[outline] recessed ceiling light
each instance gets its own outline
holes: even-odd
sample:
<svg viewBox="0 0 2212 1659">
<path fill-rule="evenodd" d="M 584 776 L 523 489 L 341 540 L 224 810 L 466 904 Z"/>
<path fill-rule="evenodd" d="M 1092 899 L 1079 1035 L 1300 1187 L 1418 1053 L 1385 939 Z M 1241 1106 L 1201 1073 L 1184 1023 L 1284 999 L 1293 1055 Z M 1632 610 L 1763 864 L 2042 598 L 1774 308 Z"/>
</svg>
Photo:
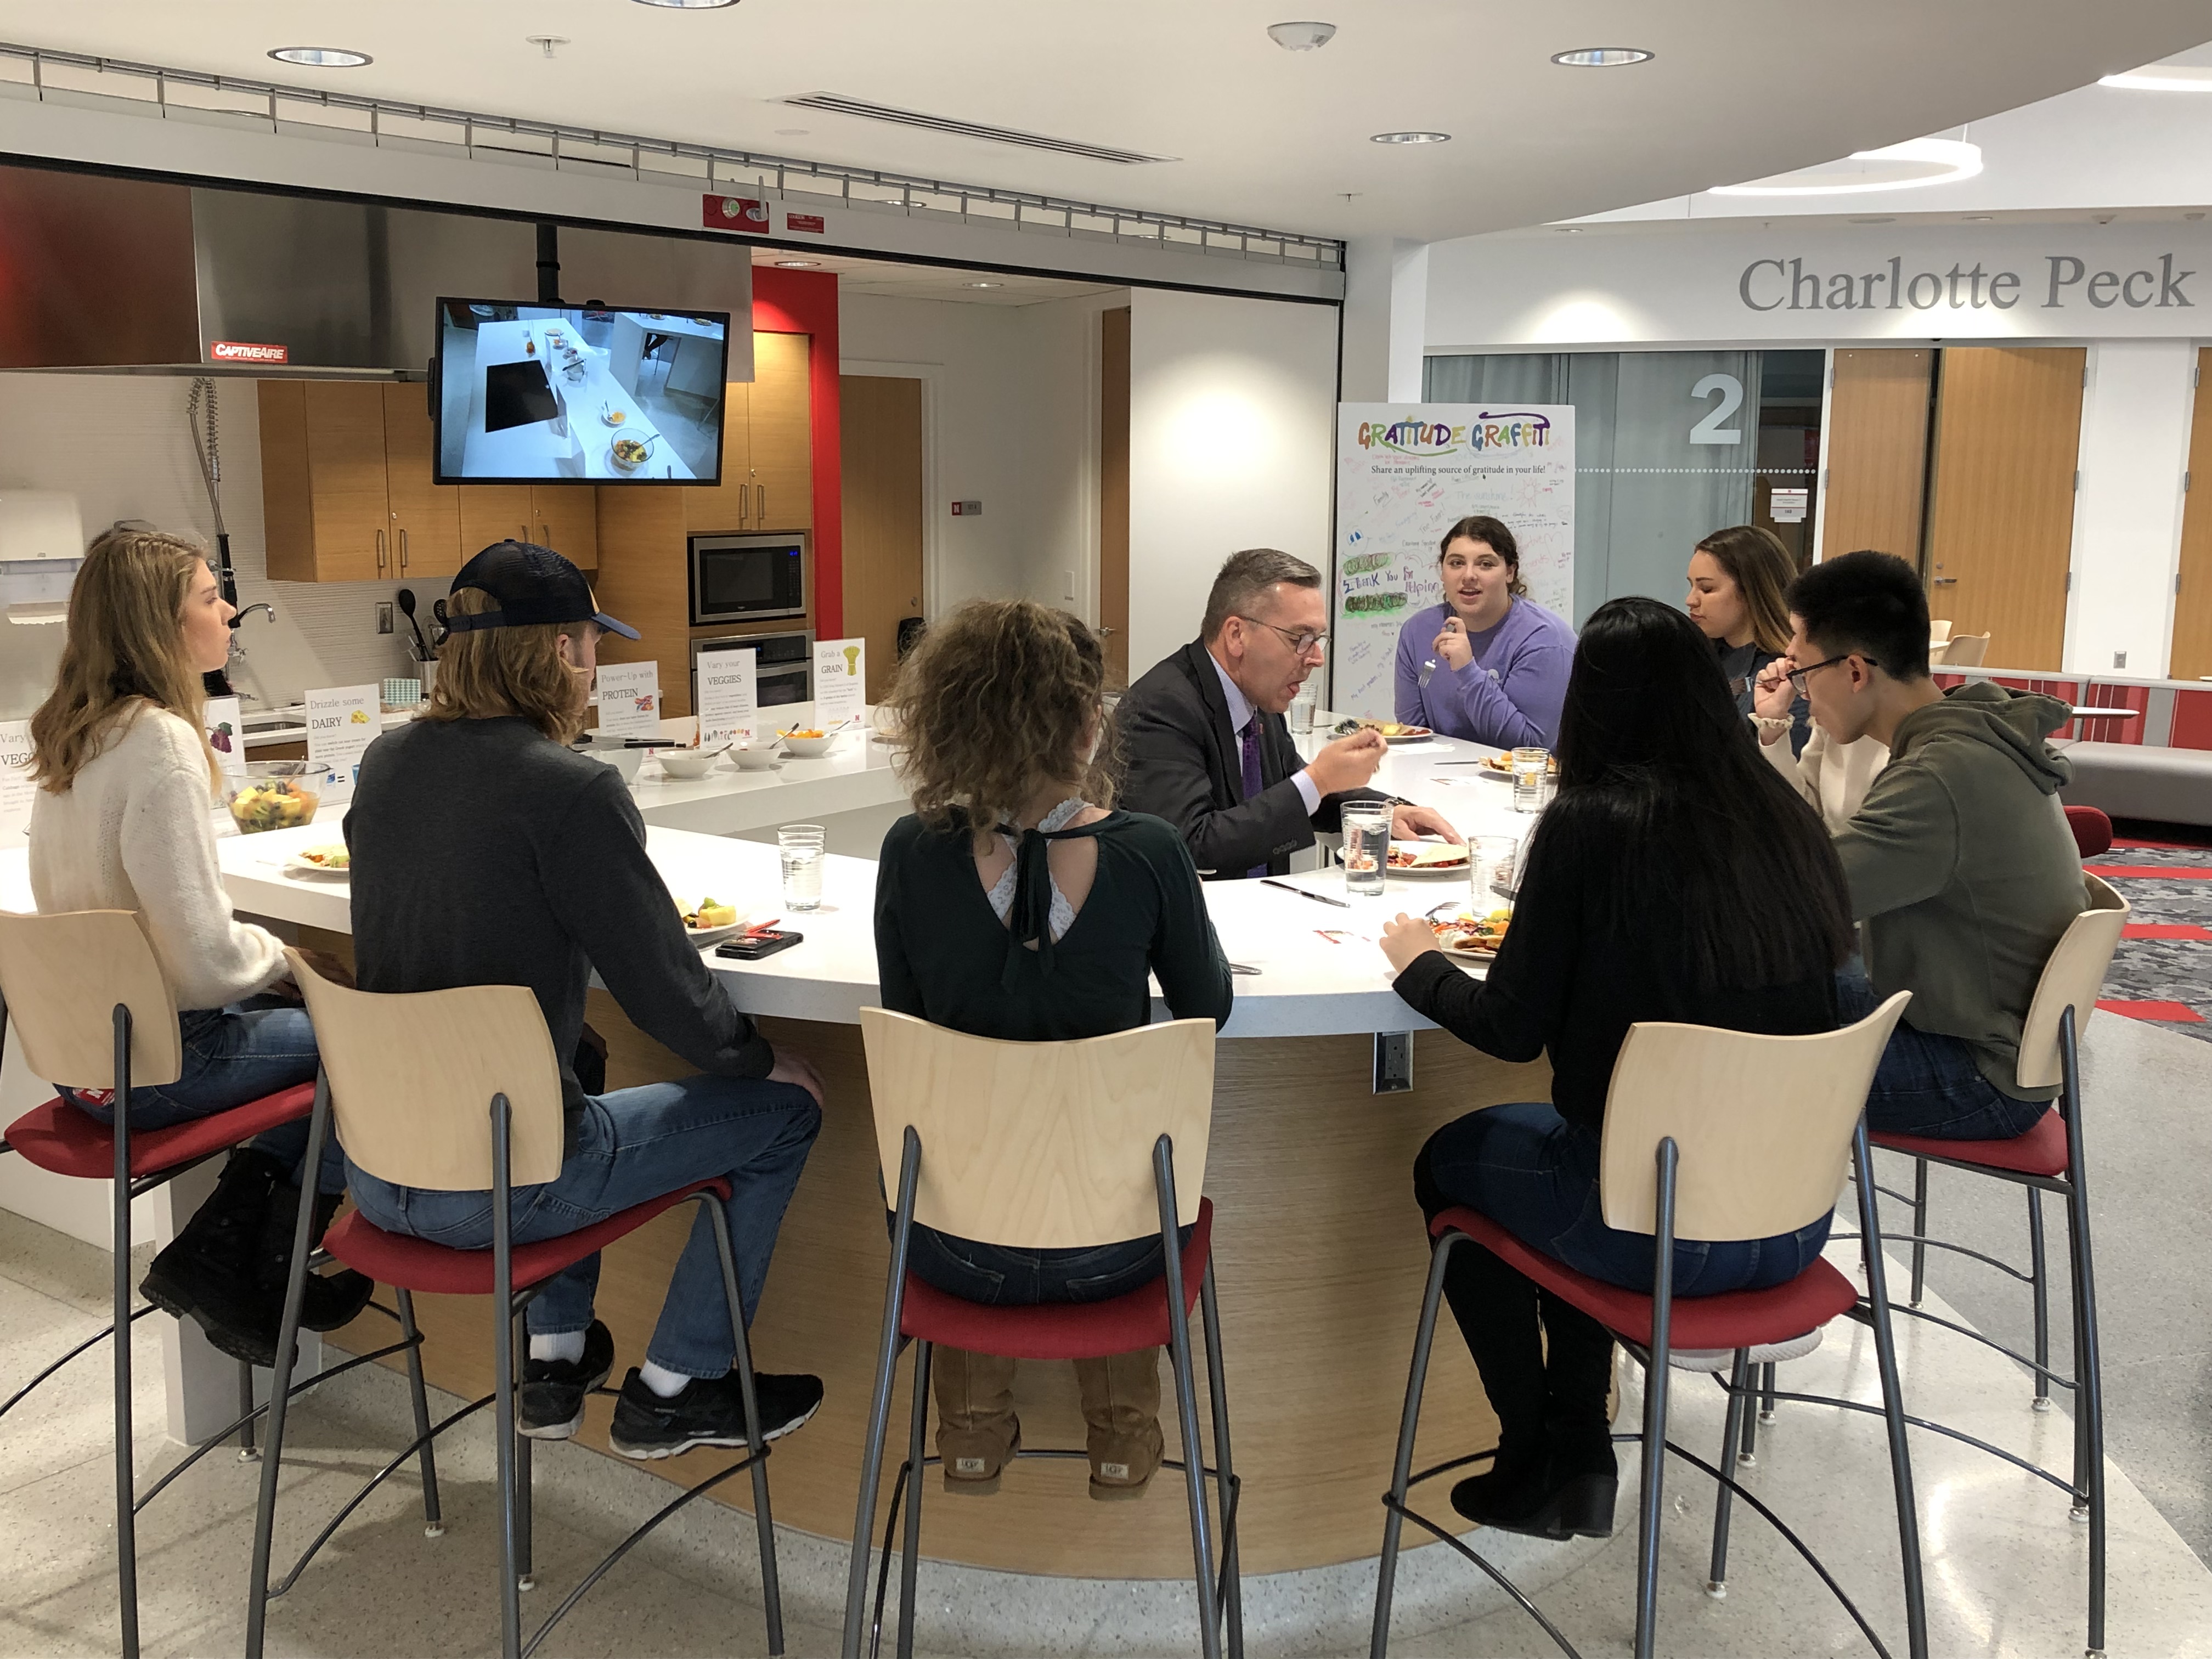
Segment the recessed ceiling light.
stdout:
<svg viewBox="0 0 2212 1659">
<path fill-rule="evenodd" d="M 346 49 L 316 46 L 289 46 L 272 50 L 266 54 L 275 60 L 301 66 L 331 68 L 364 67 L 374 61 L 368 54 Z"/>
<path fill-rule="evenodd" d="M 1371 135 L 1370 142 L 1386 144 L 1428 144 L 1449 142 L 1451 135 L 1442 131 L 1406 131 Z"/>
<path fill-rule="evenodd" d="M 665 9 L 722 9 L 737 4 L 738 0 L 635 0 L 638 3 Z"/>
<path fill-rule="evenodd" d="M 1603 46 L 1574 49 L 1553 54 L 1550 60 L 1556 64 L 1571 67 L 1617 67 L 1644 63 L 1653 59 L 1656 54 L 1649 50 L 1632 47 Z"/>
<path fill-rule="evenodd" d="M 790 269 L 806 269 L 817 268 L 822 263 L 818 260 L 798 258 L 796 259 L 781 259 L 773 262 L 777 268 Z"/>
<path fill-rule="evenodd" d="M 994 289 L 1002 288 L 1005 283 L 996 281 L 971 281 L 963 285 L 969 289 Z"/>
<path fill-rule="evenodd" d="M 1557 227 L 1564 234 L 1581 234 L 1581 228 L 1571 226 Z"/>
<path fill-rule="evenodd" d="M 2212 68 L 2156 64 L 2100 78 L 2097 84 L 2125 89 L 2167 92 L 2202 93 L 2212 92 Z"/>
<path fill-rule="evenodd" d="M 1278 23 L 1268 27 L 1267 33 L 1278 46 L 1287 51 L 1304 52 L 1315 50 L 1328 44 L 1338 31 L 1335 25 L 1323 21 L 1303 21 Z"/>
<path fill-rule="evenodd" d="M 1994 222 L 1994 215 L 1972 215 L 1965 216 L 1965 222 L 1974 223 L 1985 223 Z"/>
</svg>

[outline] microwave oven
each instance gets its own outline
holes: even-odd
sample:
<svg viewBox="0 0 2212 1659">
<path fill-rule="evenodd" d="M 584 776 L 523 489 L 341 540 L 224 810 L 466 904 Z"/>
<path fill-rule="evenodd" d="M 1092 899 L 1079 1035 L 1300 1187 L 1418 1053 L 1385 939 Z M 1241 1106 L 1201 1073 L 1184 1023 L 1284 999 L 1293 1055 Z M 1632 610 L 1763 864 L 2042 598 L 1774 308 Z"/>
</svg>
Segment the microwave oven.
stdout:
<svg viewBox="0 0 2212 1659">
<path fill-rule="evenodd" d="M 796 532 L 769 534 L 697 534 L 688 538 L 690 621 L 692 627 L 804 617 L 806 612 L 807 535 Z"/>
<path fill-rule="evenodd" d="M 810 702 L 812 697 L 811 674 L 814 636 L 811 631 L 744 635 L 694 640 L 690 642 L 690 669 L 693 703 L 696 708 L 699 660 L 703 654 L 728 650 L 756 650 L 756 707 L 767 708 Z"/>
</svg>

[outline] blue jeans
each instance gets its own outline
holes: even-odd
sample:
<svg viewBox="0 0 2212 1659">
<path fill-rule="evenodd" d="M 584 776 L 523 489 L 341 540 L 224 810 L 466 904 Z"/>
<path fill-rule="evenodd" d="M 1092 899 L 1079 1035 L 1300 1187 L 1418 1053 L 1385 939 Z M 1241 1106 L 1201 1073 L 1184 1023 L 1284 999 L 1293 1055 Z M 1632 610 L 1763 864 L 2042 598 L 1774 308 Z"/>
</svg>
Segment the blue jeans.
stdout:
<svg viewBox="0 0 2212 1659">
<path fill-rule="evenodd" d="M 908 1268 L 927 1284 L 970 1302 L 986 1305 L 1030 1306 L 1049 1304 L 1089 1304 L 1111 1299 L 1158 1279 L 1164 1266 L 1158 1237 L 1120 1242 L 1086 1249 L 1024 1249 L 974 1242 L 916 1224 L 910 1237 Z M 1187 1249 L 1193 1229 L 1179 1228 L 1179 1243 Z"/>
<path fill-rule="evenodd" d="M 304 1008 L 265 995 L 227 1008 L 181 1012 L 182 1071 L 176 1083 L 155 1086 L 133 1085 L 128 1121 L 133 1129 L 161 1129 L 219 1113 L 315 1079 L 319 1060 L 316 1039 Z M 295 1183 L 306 1153 L 309 1126 L 305 1117 L 264 1133 L 252 1144 L 282 1162 Z M 332 1135 L 325 1149 L 318 1186 L 324 1194 L 339 1194 L 346 1188 L 343 1157 Z M 62 1097 L 105 1125 L 114 1121 L 112 1104 L 62 1089 Z"/>
<path fill-rule="evenodd" d="M 563 1237 L 692 1182 L 719 1176 L 730 1182 L 732 1197 L 724 1205 L 736 1260 L 742 1304 L 748 1326 L 756 1312 L 781 1218 L 821 1124 L 820 1112 L 810 1093 L 795 1084 L 701 1075 L 586 1097 L 574 1146 L 554 1182 L 516 1188 L 510 1197 L 514 1240 L 520 1244 Z M 647 1355 L 652 1362 L 690 1377 L 720 1377 L 732 1368 L 734 1346 L 711 1220 L 700 1212 L 671 1281 Z M 354 1202 L 368 1221 L 383 1229 L 459 1249 L 488 1249 L 492 1243 L 492 1193 L 432 1190 L 397 1186 L 349 1166 Z M 526 1310 L 526 1327 L 535 1335 L 584 1332 L 591 1323 L 600 1261 L 594 1253 L 547 1281 Z"/>
<path fill-rule="evenodd" d="M 1909 1024 L 1910 1006 L 1895 1027 L 1881 1057 L 1869 1096 L 1866 1121 L 1872 1131 L 1950 1139 L 2015 1139 L 2034 1127 L 2048 1109 L 2048 1102 L 2020 1100 L 2004 1093 L 1984 1077 L 1964 1039 L 1918 1030 Z M 1847 1023 L 1864 1018 L 1876 1005 L 1871 986 L 1863 973 L 1849 965 L 1838 975 L 1838 997 L 1840 1017 Z"/>
<path fill-rule="evenodd" d="M 1438 1197 L 1478 1210 L 1535 1249 L 1586 1275 L 1648 1295 L 1655 1285 L 1656 1247 L 1652 1236 L 1614 1230 L 1603 1221 L 1599 1193 L 1600 1139 L 1570 1125 L 1549 1103 L 1522 1103 L 1480 1109 L 1440 1129 L 1429 1141 L 1416 1168 L 1416 1190 L 1426 1208 Z M 1779 1285 L 1796 1277 L 1820 1255 L 1827 1240 L 1832 1217 L 1825 1214 L 1796 1232 L 1751 1241 L 1709 1242 L 1677 1238 L 1674 1249 L 1674 1291 L 1678 1296 L 1699 1297 Z"/>
</svg>

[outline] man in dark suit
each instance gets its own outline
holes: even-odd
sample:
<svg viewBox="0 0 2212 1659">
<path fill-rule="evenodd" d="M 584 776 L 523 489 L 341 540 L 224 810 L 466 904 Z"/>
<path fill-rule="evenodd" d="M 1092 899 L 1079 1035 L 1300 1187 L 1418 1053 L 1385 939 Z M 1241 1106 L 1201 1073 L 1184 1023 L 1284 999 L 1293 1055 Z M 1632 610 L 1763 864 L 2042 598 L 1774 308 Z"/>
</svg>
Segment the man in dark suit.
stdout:
<svg viewBox="0 0 2212 1659">
<path fill-rule="evenodd" d="M 1115 717 L 1127 764 L 1121 805 L 1164 817 L 1181 831 L 1201 873 L 1217 878 L 1282 875 L 1291 854 L 1315 843 L 1316 830 L 1334 831 L 1346 800 L 1390 799 L 1367 788 L 1387 750 L 1382 737 L 1370 730 L 1332 742 L 1303 763 L 1282 715 L 1321 657 L 1328 624 L 1320 573 L 1310 565 L 1285 552 L 1262 549 L 1235 553 L 1222 568 L 1209 597 L 1200 637 L 1153 666 L 1122 697 Z M 1408 803 L 1395 802 L 1394 835 L 1407 839 L 1434 833 L 1457 843 L 1462 838 L 1438 812 Z"/>
</svg>

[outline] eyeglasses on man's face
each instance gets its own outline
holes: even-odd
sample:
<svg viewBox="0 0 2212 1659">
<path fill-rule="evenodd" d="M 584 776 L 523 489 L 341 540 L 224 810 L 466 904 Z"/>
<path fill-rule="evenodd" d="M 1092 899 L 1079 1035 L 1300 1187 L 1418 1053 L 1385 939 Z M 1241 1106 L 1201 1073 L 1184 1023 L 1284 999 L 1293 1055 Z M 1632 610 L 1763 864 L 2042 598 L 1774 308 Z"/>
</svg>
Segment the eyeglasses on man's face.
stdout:
<svg viewBox="0 0 2212 1659">
<path fill-rule="evenodd" d="M 1290 646 L 1295 656 L 1304 658 L 1325 647 L 1329 635 L 1326 630 L 1291 629 L 1237 612 L 1241 619 L 1255 626 L 1267 628 L 1278 634 Z"/>
<path fill-rule="evenodd" d="M 1856 655 L 1869 667 L 1881 666 L 1877 660 L 1856 653 L 1845 653 L 1790 672 L 1786 677 L 1795 693 L 1801 697 L 1808 695 L 1807 678 L 1818 670 L 1843 662 Z"/>
</svg>

